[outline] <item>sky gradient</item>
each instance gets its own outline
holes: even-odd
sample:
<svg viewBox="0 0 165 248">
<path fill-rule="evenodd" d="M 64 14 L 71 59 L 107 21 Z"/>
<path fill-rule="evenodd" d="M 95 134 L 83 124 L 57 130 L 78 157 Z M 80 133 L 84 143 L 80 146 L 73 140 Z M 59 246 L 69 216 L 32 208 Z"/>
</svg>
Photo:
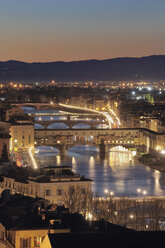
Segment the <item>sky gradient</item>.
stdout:
<svg viewBox="0 0 165 248">
<path fill-rule="evenodd" d="M 66 61 L 92 59 L 103 59 L 128 56 L 135 57 L 139 57 L 154 54 L 165 54 L 165 0 L 26 0 L 0 0 L 0 61 L 13 59 L 25 61 L 29 62 L 58 61 L 62 60 Z"/>
</svg>

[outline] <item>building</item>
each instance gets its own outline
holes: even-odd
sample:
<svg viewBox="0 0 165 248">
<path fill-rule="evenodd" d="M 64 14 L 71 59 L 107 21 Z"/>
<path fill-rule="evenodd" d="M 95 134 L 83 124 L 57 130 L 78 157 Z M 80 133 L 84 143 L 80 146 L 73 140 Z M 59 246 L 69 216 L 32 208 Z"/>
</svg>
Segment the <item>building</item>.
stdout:
<svg viewBox="0 0 165 248">
<path fill-rule="evenodd" d="M 89 248 L 93 247 L 98 248 L 103 247 L 107 248 L 111 247 L 126 248 L 132 248 L 130 247 L 139 248 L 139 247 L 143 248 L 156 246 L 162 243 L 164 243 L 164 233 L 162 232 L 135 232 L 130 230 L 132 229 L 118 230 L 116 227 L 116 231 L 106 230 L 90 232 L 79 233 L 59 234 L 48 234 L 41 245 L 41 248 L 56 248 L 67 247 L 78 248 L 76 247 L 83 248 Z"/>
<path fill-rule="evenodd" d="M 5 153 L 6 152 L 9 156 L 9 148 L 10 138 L 11 136 L 2 128 L 0 128 L 0 158 L 4 159 L 1 157 L 3 156 L 2 152 L 3 154 L 3 149 L 6 149 Z"/>
<path fill-rule="evenodd" d="M 28 118 L 22 117 L 17 120 L 12 122 L 10 128 L 11 141 L 10 142 L 10 151 L 14 151 L 25 150 L 25 151 L 29 148 L 34 147 L 34 125 L 31 120 L 26 119 Z"/>
<path fill-rule="evenodd" d="M 6 236 L 6 230 L 5 226 L 1 223 L 0 224 L 0 248 L 14 248 L 14 247 L 9 241 Z"/>
<path fill-rule="evenodd" d="M 87 107 L 90 109 L 100 110 L 104 110 L 105 108 L 105 99 L 100 99 L 102 98 L 98 99 L 93 99 L 88 101 L 87 103 Z"/>
<path fill-rule="evenodd" d="M 29 226 L 24 225 L 16 226 L 8 230 L 8 238 L 14 246 L 14 247 L 19 248 L 23 248 L 30 247 L 35 248 L 40 247 L 41 244 L 43 240 L 48 233 L 69 233 L 70 231 L 70 229 L 62 226 L 60 218 L 59 220 L 54 220 L 54 226 L 50 228 L 50 225 L 41 221 L 38 221 L 38 226 L 36 226 L 36 224 Z"/>
<path fill-rule="evenodd" d="M 12 119 L 12 117 L 17 116 L 23 116 L 24 114 L 24 110 L 19 106 L 20 107 L 16 107 L 6 110 L 6 121 L 10 121 L 8 120 Z"/>
<path fill-rule="evenodd" d="M 1 191 L 3 189 L 9 189 L 11 194 L 23 194 L 23 195 L 35 198 L 37 197 L 46 199 L 53 203 L 60 205 L 66 204 L 65 203 L 65 194 L 67 194 L 71 188 L 79 188 L 82 192 L 87 192 L 91 191 L 91 180 L 85 178 L 73 173 L 69 167 L 58 166 L 56 167 L 51 167 L 47 168 L 45 173 L 41 175 L 34 177 L 22 178 L 24 177 L 18 178 L 14 178 L 10 175 L 9 177 L 5 176 L 3 176 L 3 180 L 0 184 Z"/>
</svg>

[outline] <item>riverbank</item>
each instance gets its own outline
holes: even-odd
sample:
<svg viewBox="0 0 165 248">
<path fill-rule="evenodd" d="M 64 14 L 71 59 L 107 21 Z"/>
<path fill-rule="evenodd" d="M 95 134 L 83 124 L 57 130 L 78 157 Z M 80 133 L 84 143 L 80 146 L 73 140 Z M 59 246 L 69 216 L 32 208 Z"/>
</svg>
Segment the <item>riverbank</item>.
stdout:
<svg viewBox="0 0 165 248">
<path fill-rule="evenodd" d="M 162 172 L 165 172 L 165 157 L 161 155 L 148 153 L 149 154 L 144 154 L 140 155 L 142 154 L 137 155 L 137 158 L 139 162 L 153 169 L 158 170 Z"/>
</svg>

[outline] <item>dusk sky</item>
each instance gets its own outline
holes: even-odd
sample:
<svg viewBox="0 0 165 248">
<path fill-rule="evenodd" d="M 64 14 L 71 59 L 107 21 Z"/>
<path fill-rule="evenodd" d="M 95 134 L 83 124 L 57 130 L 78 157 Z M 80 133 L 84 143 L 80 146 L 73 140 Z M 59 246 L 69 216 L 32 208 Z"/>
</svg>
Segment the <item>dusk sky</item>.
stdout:
<svg viewBox="0 0 165 248">
<path fill-rule="evenodd" d="M 66 61 L 92 59 L 104 59 L 116 57 L 133 56 L 139 57 L 154 54 L 165 54 L 165 0 L 0 0 L 0 61 L 13 59 L 16 60 L 21 60 L 29 62 L 46 61 L 57 61 L 62 60 Z"/>
</svg>

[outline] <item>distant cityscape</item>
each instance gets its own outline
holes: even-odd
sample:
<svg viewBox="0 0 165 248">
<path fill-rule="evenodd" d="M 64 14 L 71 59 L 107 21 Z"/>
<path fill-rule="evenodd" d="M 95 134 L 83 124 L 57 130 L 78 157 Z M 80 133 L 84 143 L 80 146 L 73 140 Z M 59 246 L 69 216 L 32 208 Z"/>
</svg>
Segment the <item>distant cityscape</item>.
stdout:
<svg viewBox="0 0 165 248">
<path fill-rule="evenodd" d="M 165 27 L 165 1 L 146 0 L 142 1 L 116 0 L 64 1 L 42 0 L 14 1 L 0 1 L 0 193 L 0 248 L 140 248 L 163 247 L 165 232 Z"/>
<path fill-rule="evenodd" d="M 133 193 L 130 188 L 125 194 L 114 192 L 113 188 L 109 188 L 104 184 L 99 196 L 95 190 L 94 185 L 98 183 L 96 179 L 81 175 L 72 169 L 79 163 L 74 156 L 70 165 L 68 154 L 75 147 L 95 147 L 98 151 L 101 166 L 110 159 L 109 166 L 112 166 L 111 155 L 115 149 L 116 154 L 129 154 L 128 165 L 142 163 L 153 171 L 160 171 L 162 177 L 165 170 L 164 164 L 165 144 L 165 99 L 164 82 L 151 83 L 147 82 L 111 82 L 57 83 L 53 81 L 47 83 L 42 82 L 21 84 L 17 82 L 12 82 L 0 84 L 0 114 L 0 149 L 1 163 L 0 167 L 1 179 L 0 185 L 1 195 L 1 215 L 0 219 L 2 232 L 1 240 L 17 247 L 26 247 L 30 243 L 32 247 L 46 247 L 44 242 L 49 242 L 49 233 L 71 233 L 71 223 L 66 222 L 70 215 L 80 218 L 80 213 L 88 225 L 92 220 L 93 224 L 103 219 L 117 226 L 121 225 L 131 229 L 140 230 L 164 230 L 165 224 L 163 217 L 164 213 L 164 188 L 165 184 L 155 181 L 155 193 L 152 193 L 152 184 L 147 184 L 145 189 L 135 184 Z M 16 219 L 12 220 L 12 213 L 8 212 L 8 217 L 4 213 L 9 205 L 14 203 L 18 197 L 18 201 L 29 202 L 29 210 L 25 209 L 22 217 L 16 214 Z M 94 157 L 90 157 L 88 170 L 90 173 L 90 166 L 95 166 Z M 25 221 L 31 211 L 33 222 Z M 40 228 L 36 219 L 40 217 L 41 221 Z M 49 153 L 48 147 L 57 150 Z M 42 155 L 45 151 L 47 155 L 43 160 Z M 155 209 L 159 207 L 159 213 L 155 214 Z M 52 225 L 51 218 L 55 219 Z M 123 164 L 121 159 L 118 163 Z M 24 228 L 29 231 L 23 232 Z M 79 212 L 79 217 L 75 214 Z M 47 228 L 42 231 L 42 227 Z M 38 236 L 34 236 L 37 231 Z M 150 208 L 150 214 L 147 213 Z M 5 234 L 8 229 L 8 235 Z"/>
</svg>

